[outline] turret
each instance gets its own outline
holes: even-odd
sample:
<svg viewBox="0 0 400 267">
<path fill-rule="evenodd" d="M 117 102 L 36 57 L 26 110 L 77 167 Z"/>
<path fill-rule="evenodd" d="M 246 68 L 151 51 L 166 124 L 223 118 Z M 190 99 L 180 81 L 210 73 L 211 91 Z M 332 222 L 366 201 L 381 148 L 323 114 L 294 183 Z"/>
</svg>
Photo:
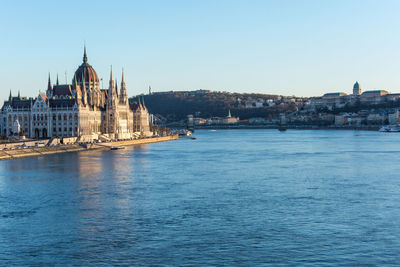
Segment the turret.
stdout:
<svg viewBox="0 0 400 267">
<path fill-rule="evenodd" d="M 48 90 L 52 90 L 52 86 L 51 81 L 50 74 L 49 72 L 48 81 L 48 86 L 47 90 L 50 91 Z"/>
<path fill-rule="evenodd" d="M 59 83 L 59 81 L 58 72 L 57 74 L 56 84 L 58 87 Z"/>
<path fill-rule="evenodd" d="M 353 95 L 361 95 L 361 89 L 359 84 L 357 80 L 353 87 Z"/>
<path fill-rule="evenodd" d="M 120 103 L 123 104 L 127 104 L 128 102 L 127 91 L 125 82 L 124 77 L 124 72 L 122 69 L 122 78 L 120 92 Z"/>
<path fill-rule="evenodd" d="M 116 106 L 118 97 L 115 91 L 115 85 L 112 71 L 112 67 L 111 65 L 110 76 L 109 86 L 108 93 L 108 104 L 111 108 L 111 106 Z"/>
<path fill-rule="evenodd" d="M 86 45 L 84 45 L 84 52 L 83 59 L 83 63 L 87 63 L 88 62 L 86 50 Z"/>
<path fill-rule="evenodd" d="M 52 86 L 50 77 L 50 73 L 49 72 L 48 83 L 48 87 L 46 92 L 46 96 L 49 98 L 51 98 L 53 94 Z"/>
<path fill-rule="evenodd" d="M 10 89 L 9 99 L 10 103 L 12 100 L 12 94 Z"/>
</svg>

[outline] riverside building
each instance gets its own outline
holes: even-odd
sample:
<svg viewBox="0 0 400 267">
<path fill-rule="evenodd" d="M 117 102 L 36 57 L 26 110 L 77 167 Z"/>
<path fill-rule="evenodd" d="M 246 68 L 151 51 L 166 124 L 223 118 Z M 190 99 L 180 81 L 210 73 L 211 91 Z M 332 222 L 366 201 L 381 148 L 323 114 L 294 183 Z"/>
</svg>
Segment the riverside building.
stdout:
<svg viewBox="0 0 400 267">
<path fill-rule="evenodd" d="M 353 93 L 349 95 L 343 92 L 327 93 L 320 97 L 315 97 L 311 98 L 310 105 L 315 108 L 327 107 L 329 109 L 336 107 L 341 108 L 347 105 L 355 105 L 359 103 L 367 105 L 376 105 L 388 102 L 391 102 L 400 100 L 400 94 L 391 94 L 384 90 L 374 90 L 362 92 L 360 85 L 357 81 L 353 87 Z"/>
<path fill-rule="evenodd" d="M 119 91 L 111 69 L 108 89 L 101 89 L 98 76 L 93 67 L 89 64 L 85 47 L 83 58 L 83 62 L 76 71 L 71 84 L 59 84 L 58 77 L 55 85 L 51 85 L 50 74 L 46 93 L 41 93 L 35 98 L 29 98 L 18 96 L 12 96 L 11 91 L 7 101 L 5 101 L 1 110 L 0 125 L 1 135 L 6 138 L 25 136 L 32 138 L 71 137 L 78 136 L 80 141 L 90 141 L 100 139 L 123 139 L 136 138 L 140 136 L 151 136 L 148 110 L 145 106 L 143 101 L 138 103 L 129 103 L 124 74 L 123 72 Z"/>
</svg>

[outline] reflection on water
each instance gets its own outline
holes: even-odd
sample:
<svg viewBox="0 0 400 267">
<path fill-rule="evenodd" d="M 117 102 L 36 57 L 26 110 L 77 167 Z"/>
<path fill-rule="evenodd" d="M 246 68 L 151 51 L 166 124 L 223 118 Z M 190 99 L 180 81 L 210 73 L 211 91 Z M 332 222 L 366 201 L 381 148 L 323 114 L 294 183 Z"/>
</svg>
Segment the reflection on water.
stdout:
<svg viewBox="0 0 400 267">
<path fill-rule="evenodd" d="M 400 170 L 400 145 L 398 135 L 345 131 L 287 131 L 283 133 L 273 130 L 230 130 L 213 132 L 197 131 L 197 140 L 187 139 L 115 150 L 90 151 L 53 155 L 0 162 L 0 265 L 115 265 L 120 264 L 140 266 L 174 265 L 248 265 L 303 265 L 306 261 L 316 265 L 324 263 L 331 265 L 370 265 L 395 264 L 400 262 L 400 181 L 397 176 Z"/>
</svg>

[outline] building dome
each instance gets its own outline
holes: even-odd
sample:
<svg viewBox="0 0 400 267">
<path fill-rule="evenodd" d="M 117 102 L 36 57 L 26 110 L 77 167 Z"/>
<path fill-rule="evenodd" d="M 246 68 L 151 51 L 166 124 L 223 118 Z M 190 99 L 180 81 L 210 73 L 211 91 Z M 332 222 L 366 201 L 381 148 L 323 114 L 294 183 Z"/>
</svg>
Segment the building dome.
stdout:
<svg viewBox="0 0 400 267">
<path fill-rule="evenodd" d="M 93 67 L 89 64 L 88 63 L 86 52 L 86 48 L 84 48 L 84 50 L 83 63 L 79 66 L 74 75 L 73 81 L 73 85 L 75 83 L 75 79 L 78 84 L 82 84 L 84 78 L 86 84 L 87 83 L 99 83 L 99 79 L 97 74 Z"/>
<path fill-rule="evenodd" d="M 353 89 L 359 89 L 360 87 L 358 82 L 357 80 L 353 87 Z"/>
</svg>

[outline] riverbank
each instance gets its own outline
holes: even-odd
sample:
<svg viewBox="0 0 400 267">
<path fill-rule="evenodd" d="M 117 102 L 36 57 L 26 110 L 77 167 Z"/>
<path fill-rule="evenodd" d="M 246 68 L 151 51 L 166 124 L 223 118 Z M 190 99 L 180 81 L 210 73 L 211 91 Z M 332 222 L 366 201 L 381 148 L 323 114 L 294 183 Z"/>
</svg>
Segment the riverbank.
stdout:
<svg viewBox="0 0 400 267">
<path fill-rule="evenodd" d="M 378 131 L 380 128 L 380 126 L 373 125 L 367 126 L 327 126 L 305 125 L 285 125 L 286 129 L 310 130 L 357 130 Z M 207 125 L 201 126 L 195 126 L 195 130 L 208 129 L 206 130 L 229 129 L 278 129 L 279 125 Z"/>
<path fill-rule="evenodd" d="M 0 150 L 0 160 L 5 160 L 36 156 L 47 155 L 62 153 L 74 152 L 90 150 L 99 149 L 109 149 L 113 146 L 127 146 L 145 144 L 161 142 L 169 141 L 178 139 L 180 137 L 177 135 L 172 135 L 170 136 L 158 137 L 146 138 L 131 140 L 125 140 L 109 142 L 101 143 L 94 143 L 72 144 L 52 146 L 37 147 L 23 148 L 4 150 Z"/>
</svg>

